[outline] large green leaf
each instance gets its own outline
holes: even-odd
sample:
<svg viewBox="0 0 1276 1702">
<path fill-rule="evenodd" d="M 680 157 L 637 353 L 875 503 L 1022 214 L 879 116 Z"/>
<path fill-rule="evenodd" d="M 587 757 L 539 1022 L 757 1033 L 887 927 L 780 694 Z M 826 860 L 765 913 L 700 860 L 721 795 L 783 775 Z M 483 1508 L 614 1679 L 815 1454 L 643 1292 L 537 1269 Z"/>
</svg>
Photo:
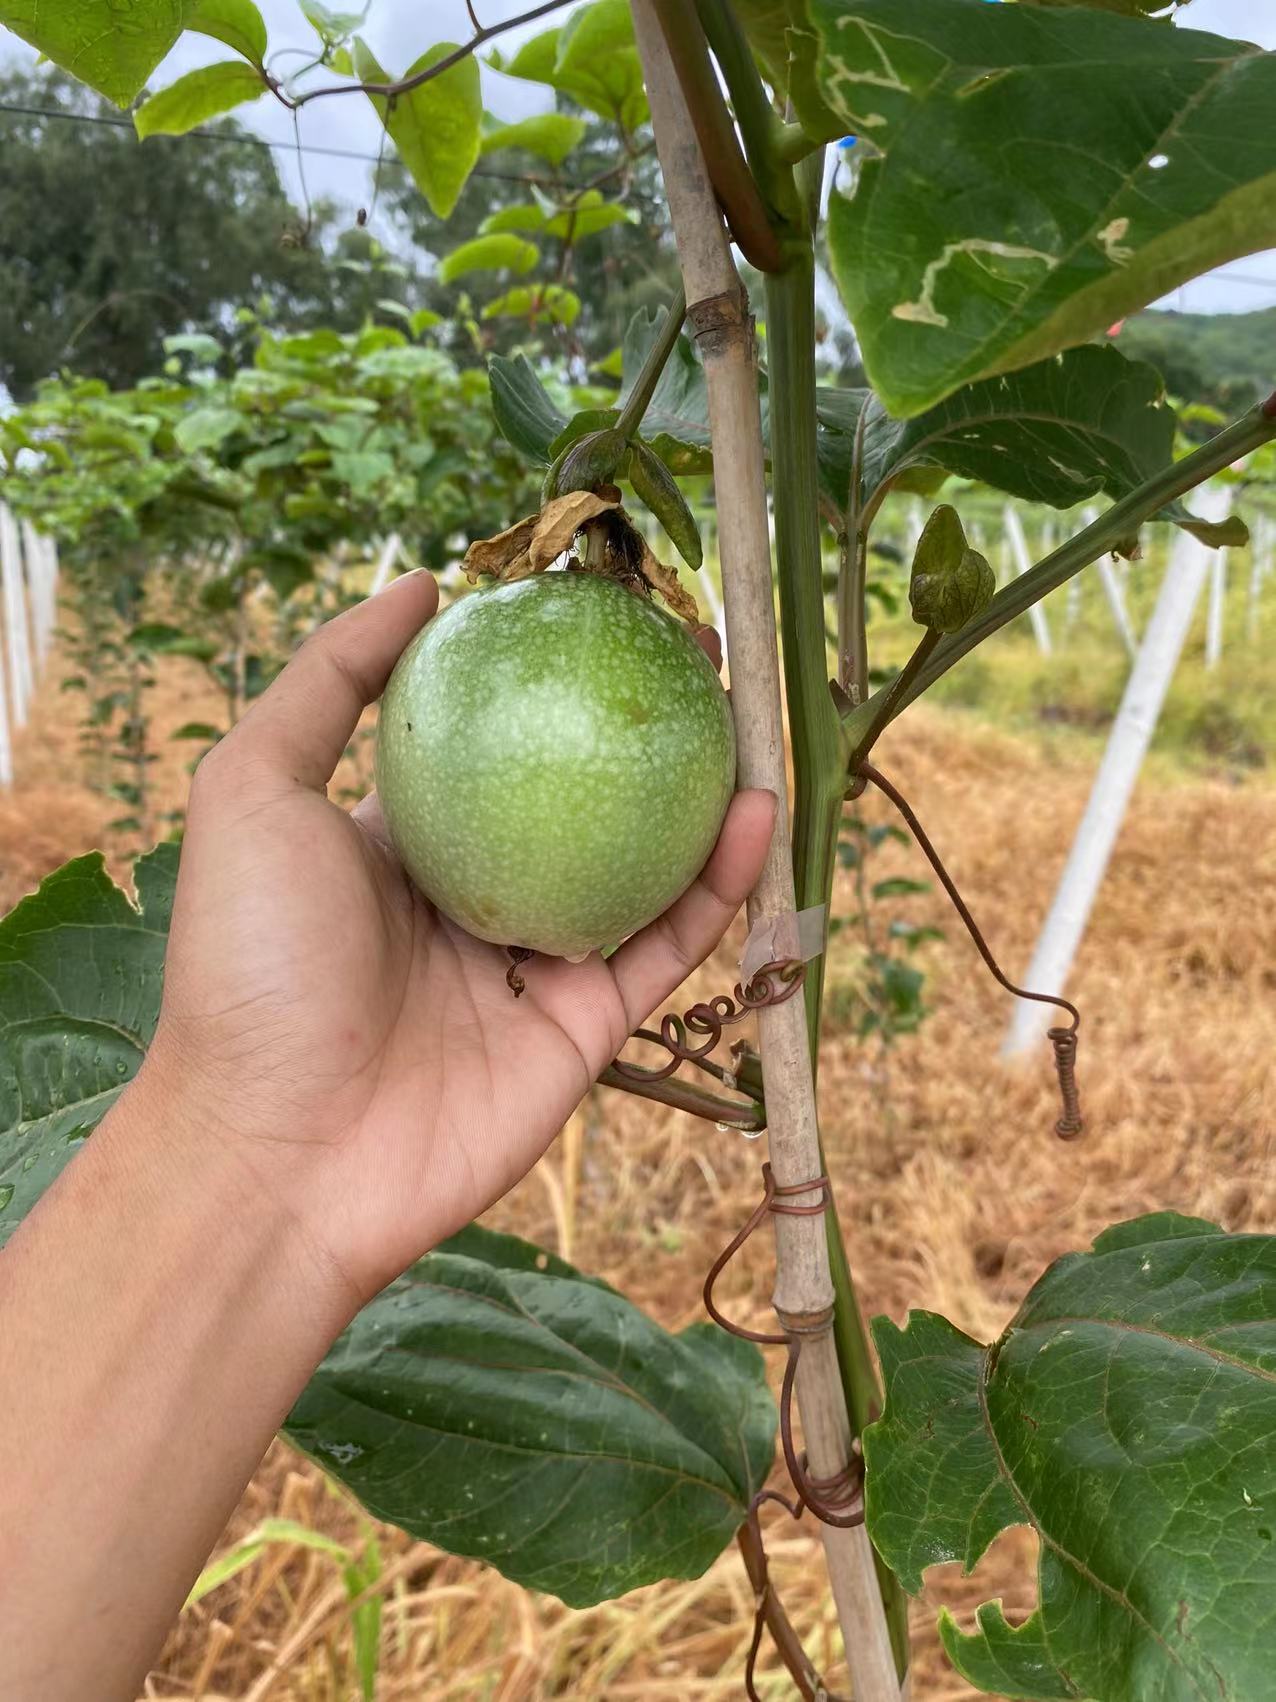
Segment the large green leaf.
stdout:
<svg viewBox="0 0 1276 1702">
<path fill-rule="evenodd" d="M 1082 346 L 1014 373 L 963 387 L 925 414 L 900 422 L 873 404 L 863 437 L 863 499 L 867 504 L 883 486 L 915 467 L 933 466 L 989 485 L 1024 500 L 1066 509 L 1102 493 L 1118 501 L 1170 464 L 1174 453 L 1175 417 L 1164 396 L 1162 379 L 1151 366 L 1129 360 L 1110 344 Z M 1220 525 L 1193 519 L 1178 505 L 1166 514 L 1210 543 L 1244 544 L 1247 532 L 1238 517 Z"/>
<path fill-rule="evenodd" d="M 250 64 L 235 60 L 218 63 L 192 71 L 147 99 L 134 115 L 135 128 L 140 139 L 159 134 L 183 134 L 221 113 L 264 95 L 267 91 L 261 76 Z"/>
<path fill-rule="evenodd" d="M 0 0 L 0 26 L 7 27 L 67 72 L 124 108 L 134 99 L 179 37 L 192 7 L 192 0 L 134 0 L 125 8 L 116 0 Z"/>
<path fill-rule="evenodd" d="M 549 112 L 534 115 L 511 124 L 495 124 L 484 132 L 480 148 L 483 154 L 506 149 L 518 149 L 534 154 L 557 168 L 582 140 L 587 126 L 583 119 L 563 113 Z"/>
<path fill-rule="evenodd" d="M 0 1248 L 135 1073 L 153 1033 L 158 1013 L 164 952 L 177 864 L 177 847 L 163 844 L 134 865 L 139 908 L 109 878 L 100 852 L 80 857 L 54 873 L 0 922 Z"/>
<path fill-rule="evenodd" d="M 1276 57 L 1251 45 L 1091 10 L 942 0 L 809 0 L 822 40 L 820 75 L 826 97 L 864 152 L 853 196 L 833 196 L 828 242 L 835 274 L 854 323 L 870 379 L 891 413 L 908 417 L 933 405 L 960 384 L 1029 364 L 1080 341 L 1212 266 L 1276 243 L 1276 131 L 1268 120 L 1276 99 Z"/>
<path fill-rule="evenodd" d="M 369 97 L 404 162 L 437 218 L 449 217 L 478 158 L 481 144 L 482 107 L 479 66 L 471 55 L 408 93 L 389 99 L 374 94 Z M 364 84 L 391 82 L 364 40 L 355 38 L 353 58 L 358 77 Z M 426 70 L 455 51 L 455 43 L 438 42 L 409 67 L 404 80 Z"/>
<path fill-rule="evenodd" d="M 523 1242 L 473 1227 L 416 1264 L 363 1310 L 324 1361 L 285 1424 L 287 1436 L 351 1488 L 372 1513 L 449 1550 L 486 1561 L 511 1578 L 581 1608 L 661 1578 L 699 1576 L 729 1541 L 771 1465 L 776 1417 L 757 1350 L 704 1323 L 671 1336 L 622 1296 Z"/>
<path fill-rule="evenodd" d="M 268 44 L 266 27 L 254 0 L 197 0 L 187 19 L 187 28 L 220 40 L 241 54 L 253 64 L 260 68 L 265 57 Z"/>
<path fill-rule="evenodd" d="M 1205 1698 L 1253 1699 L 1270 1694 L 1276 1616 L 1276 1235 L 1227 1235 L 1210 1223 L 1165 1212 L 1121 1225 L 1098 1237 L 1091 1253 L 1059 1259 L 1040 1279 L 999 1341 L 986 1348 L 932 1313 L 912 1313 L 904 1330 L 881 1318 L 873 1326 L 887 1391 L 884 1416 L 865 1433 L 869 1527 L 875 1544 L 909 1591 L 918 1592 L 927 1566 L 959 1559 L 969 1571 L 1001 1529 L 1026 1523 L 1040 1538 L 1039 1607 L 1022 1628 L 1011 1629 L 994 1606 L 984 1608 L 977 1631 L 964 1635 L 948 1617 L 941 1625 L 950 1656 L 969 1680 L 1008 1696 L 1097 1698 L 1102 1702 L 1201 1702 Z"/>
<path fill-rule="evenodd" d="M 593 0 L 572 13 L 565 25 L 547 30 L 525 42 L 510 59 L 494 49 L 488 63 L 495 69 L 521 79 L 544 83 L 582 106 L 633 131 L 647 120 L 648 111 L 640 63 L 635 45 L 628 0 Z"/>
</svg>

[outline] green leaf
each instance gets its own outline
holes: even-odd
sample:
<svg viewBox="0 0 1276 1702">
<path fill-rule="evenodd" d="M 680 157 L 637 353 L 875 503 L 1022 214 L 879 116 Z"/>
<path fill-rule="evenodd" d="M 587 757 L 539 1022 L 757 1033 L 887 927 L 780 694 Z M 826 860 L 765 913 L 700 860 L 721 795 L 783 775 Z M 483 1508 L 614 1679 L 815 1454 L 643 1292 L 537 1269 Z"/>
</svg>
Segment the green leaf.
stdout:
<svg viewBox="0 0 1276 1702">
<path fill-rule="evenodd" d="M 383 1605 L 383 1595 L 376 1593 L 352 1608 L 352 1637 L 355 1669 L 358 1674 L 364 1702 L 375 1702 Z M 342 1570 L 348 1596 L 352 1603 L 380 1579 L 382 1572 L 381 1552 L 370 1523 L 365 1528 L 363 1551 L 360 1557 L 351 1559 Z"/>
<path fill-rule="evenodd" d="M 441 282 L 448 283 L 475 272 L 509 270 L 521 275 L 531 270 L 539 259 L 539 250 L 535 244 L 514 234 L 505 233 L 480 236 L 461 244 L 445 257 L 439 265 L 437 275 Z"/>
<path fill-rule="evenodd" d="M 174 428 L 174 436 L 180 448 L 189 454 L 218 446 L 244 423 L 243 416 L 235 409 L 216 406 L 197 408 L 180 418 Z"/>
<path fill-rule="evenodd" d="M 173 740 L 192 740 L 212 744 L 222 737 L 222 730 L 210 723 L 200 722 L 186 722 L 168 736 Z"/>
<path fill-rule="evenodd" d="M 771 1465 L 776 1417 L 757 1349 L 703 1323 L 671 1336 L 620 1295 L 532 1249 L 472 1227 L 461 1242 L 443 1243 L 366 1307 L 327 1356 L 286 1423 L 287 1436 L 357 1494 L 369 1511 L 453 1552 L 486 1561 L 507 1576 L 577 1606 L 588 1606 L 662 1577 L 698 1577 L 730 1540 Z"/>
<path fill-rule="evenodd" d="M 635 45 L 628 0 L 592 0 L 591 4 L 577 8 L 563 27 L 550 29 L 528 40 L 510 60 L 495 50 L 487 61 L 495 69 L 522 79 L 545 84 L 597 114 L 618 123 L 631 133 L 647 121 L 649 116 L 639 59 Z"/>
<path fill-rule="evenodd" d="M 511 358 L 499 354 L 491 359 L 488 370 L 493 412 L 498 428 L 512 445 L 537 462 L 547 465 L 551 459 L 550 445 L 568 423 L 568 419 L 554 404 L 525 355 L 520 353 Z"/>
<path fill-rule="evenodd" d="M 574 292 L 556 283 L 542 286 L 516 286 L 484 305 L 481 316 L 485 320 L 501 317 L 525 318 L 534 323 L 545 321 L 567 325 L 574 323 L 581 310 L 581 300 Z"/>
<path fill-rule="evenodd" d="M 317 0 L 297 0 L 303 14 L 325 43 L 345 41 L 364 21 L 369 8 L 367 4 L 358 12 L 336 10 Z"/>
<path fill-rule="evenodd" d="M 548 218 L 543 228 L 547 235 L 564 240 L 580 240 L 622 223 L 632 224 L 638 221 L 638 212 L 617 202 L 605 202 L 597 191 L 587 191 L 571 206 Z"/>
<path fill-rule="evenodd" d="M 1276 1236 L 1226 1235 L 1209 1222 L 1162 1213 L 1123 1224 L 1097 1238 L 1091 1253 L 1065 1256 L 1040 1278 L 1000 1341 L 987 1349 L 932 1313 L 912 1313 L 904 1330 L 881 1318 L 873 1326 L 886 1388 L 885 1414 L 865 1435 L 869 1528 L 875 1544 L 909 1591 L 919 1591 L 926 1567 L 956 1559 L 970 1571 L 1000 1529 L 1026 1523 L 1040 1536 L 1039 1608 L 1013 1633 L 999 1614 L 986 1609 L 974 1634 L 944 1625 L 945 1644 L 966 1678 L 1011 1696 L 1104 1698 L 1106 1702 L 1263 1696 L 1270 1690 L 1272 1603 L 1276 1596 Z"/>
<path fill-rule="evenodd" d="M 187 17 L 187 28 L 221 40 L 260 69 L 266 55 L 268 43 L 266 27 L 254 0 L 197 0 L 194 9 Z"/>
<path fill-rule="evenodd" d="M 915 895 L 930 892 L 930 883 L 905 877 L 890 877 L 874 883 L 871 895 L 877 901 L 893 898 Z"/>
<path fill-rule="evenodd" d="M 185 0 L 136 0 L 128 7 L 127 22 L 122 21 L 119 0 L 0 0 L 0 26 L 5 26 L 62 69 L 124 108 L 142 91 L 148 79 L 178 39 L 186 21 Z"/>
<path fill-rule="evenodd" d="M 557 168 L 583 139 L 587 126 L 583 119 L 556 112 L 549 112 L 534 115 L 514 123 L 500 125 L 485 132 L 481 141 L 481 154 L 507 149 L 521 149 L 545 160 Z"/>
<path fill-rule="evenodd" d="M 1011 374 L 963 387 L 934 408 L 908 421 L 893 420 L 880 406 L 873 405 L 864 430 L 862 502 L 869 503 L 882 487 L 914 469 L 934 466 L 1027 500 L 1066 509 L 1101 493 L 1119 501 L 1169 465 L 1174 457 L 1176 422 L 1159 374 L 1149 365 L 1127 359 L 1110 343 L 1079 347 Z M 1220 524 L 1197 521 L 1177 504 L 1164 515 L 1216 544 L 1244 544 L 1247 533 L 1238 516 Z"/>
<path fill-rule="evenodd" d="M 397 150 L 436 217 L 449 217 L 479 155 L 482 109 L 479 66 L 471 55 L 429 81 L 391 101 L 382 96 L 369 96 Z M 354 62 L 360 81 L 367 83 L 391 82 L 362 38 L 354 41 Z M 404 78 L 410 78 L 454 52 L 456 43 L 438 42 L 410 66 Z"/>
<path fill-rule="evenodd" d="M 184 134 L 218 114 L 264 95 L 267 91 L 261 76 L 252 66 L 237 60 L 222 62 L 190 72 L 146 100 L 134 114 L 134 125 L 140 140 L 158 134 L 177 135 Z"/>
<path fill-rule="evenodd" d="M 541 207 L 533 203 L 515 205 L 499 209 L 485 218 L 477 228 L 480 236 L 505 232 L 525 232 L 538 233 L 544 229 L 547 215 Z"/>
<path fill-rule="evenodd" d="M 958 631 L 986 607 L 996 592 L 996 576 L 986 559 L 968 546 L 960 518 L 951 505 L 939 505 L 931 514 L 919 538 L 911 571 L 909 591 L 913 620 L 932 631 L 943 633 Z"/>
<path fill-rule="evenodd" d="M 210 1562 L 199 1575 L 183 1606 L 188 1609 L 244 1570 L 272 1546 L 300 1547 L 328 1555 L 344 1567 L 352 1558 L 346 1547 L 323 1533 L 289 1519 L 272 1518 L 263 1521 L 252 1531 Z"/>
<path fill-rule="evenodd" d="M 1276 243 L 1276 132 L 1266 120 L 1276 98 L 1276 57 L 1248 44 L 1075 7 L 991 6 L 974 0 L 809 0 L 822 42 L 820 74 L 825 97 L 862 146 L 854 196 L 832 197 L 828 241 L 833 268 L 860 342 L 869 379 L 891 413 L 905 418 L 929 408 L 959 385 L 1029 364 L 1084 339 L 1209 268 Z"/>
<path fill-rule="evenodd" d="M 140 907 L 136 909 L 106 873 L 102 854 L 96 851 L 64 865 L 0 921 L 0 1248 L 108 1109 L 139 1066 L 154 1031 L 159 1005 L 165 944 L 177 864 L 177 847 L 162 844 L 133 866 Z"/>
</svg>

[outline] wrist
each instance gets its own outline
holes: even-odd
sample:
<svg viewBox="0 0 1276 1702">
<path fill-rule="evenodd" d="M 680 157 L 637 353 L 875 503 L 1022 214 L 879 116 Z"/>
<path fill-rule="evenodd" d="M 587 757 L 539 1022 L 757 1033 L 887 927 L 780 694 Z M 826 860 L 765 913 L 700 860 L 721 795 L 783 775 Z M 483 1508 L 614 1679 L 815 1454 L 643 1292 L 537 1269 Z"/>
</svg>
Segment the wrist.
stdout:
<svg viewBox="0 0 1276 1702">
<path fill-rule="evenodd" d="M 287 1178 L 303 1167 L 280 1165 L 269 1138 L 231 1125 L 181 1064 L 155 1047 L 91 1140 L 85 1153 L 114 1197 L 129 1196 L 149 1223 L 163 1225 L 162 1237 L 178 1259 L 188 1254 L 190 1279 L 204 1284 L 212 1276 L 236 1286 L 249 1269 L 268 1279 L 271 1297 L 297 1325 L 298 1347 L 318 1360 L 359 1308 L 361 1298 L 328 1248 L 316 1237 L 290 1196 Z"/>
</svg>

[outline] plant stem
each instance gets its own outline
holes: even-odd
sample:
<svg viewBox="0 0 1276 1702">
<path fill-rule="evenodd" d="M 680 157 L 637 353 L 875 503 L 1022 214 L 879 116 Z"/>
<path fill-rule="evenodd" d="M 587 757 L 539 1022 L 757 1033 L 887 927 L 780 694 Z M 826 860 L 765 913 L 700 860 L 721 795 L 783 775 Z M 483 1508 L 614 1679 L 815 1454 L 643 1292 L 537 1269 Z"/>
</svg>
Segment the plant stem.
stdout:
<svg viewBox="0 0 1276 1702">
<path fill-rule="evenodd" d="M 778 160 L 777 151 L 784 127 L 771 105 L 750 48 L 730 0 L 694 0 L 698 18 L 726 82 L 749 166 L 773 212 L 784 220 L 796 223 L 801 216 L 791 171 Z"/>
<path fill-rule="evenodd" d="M 762 1104 L 723 1099 L 692 1084 L 672 1077 L 644 1081 L 627 1076 L 610 1065 L 597 1077 L 600 1084 L 658 1102 L 712 1121 L 750 1132 L 762 1130 L 766 1125 L 766 1111 Z"/>
<path fill-rule="evenodd" d="M 870 398 L 866 397 L 858 418 L 853 439 L 852 460 L 846 512 L 842 532 L 837 594 L 838 681 L 852 705 L 858 705 L 868 698 L 869 667 L 867 643 L 867 529 L 862 520 L 860 498 L 863 443 Z"/>
<path fill-rule="evenodd" d="M 927 629 L 901 671 L 882 691 L 860 705 L 858 712 L 847 716 L 843 724 L 851 745 L 847 770 L 848 780 L 854 782 L 859 765 L 869 753 L 881 732 L 897 712 L 897 707 L 942 641 L 943 635 L 936 631 Z"/>
<path fill-rule="evenodd" d="M 751 264 L 766 272 L 780 269 L 784 259 L 760 192 L 744 157 L 710 57 L 705 37 L 693 7 L 684 0 L 652 0 L 680 85 L 685 92 L 696 134 L 717 197 L 734 239 Z"/>
<path fill-rule="evenodd" d="M 1276 399 L 1274 395 L 1188 456 L 1176 462 L 1110 508 L 1094 522 L 994 596 L 986 609 L 958 633 L 946 636 L 891 708 L 892 719 L 976 646 L 1063 583 L 1129 537 L 1162 508 L 1266 442 L 1276 439 Z"/>
<path fill-rule="evenodd" d="M 770 788 L 782 803 L 767 860 L 747 909 L 751 922 L 764 917 L 779 925 L 794 908 L 793 870 L 788 835 L 784 745 L 766 503 L 765 471 L 753 330 L 689 106 L 662 30 L 655 0 L 633 0 L 633 15 L 694 335 L 703 361 L 708 392 L 740 782 Z M 834 1341 L 826 1325 L 834 1297 L 827 1240 L 816 1216 L 775 1216 L 776 1272 L 775 1306 L 787 1328 L 799 1321 L 805 1332 L 797 1369 L 796 1392 L 811 1469 L 821 1479 L 845 1470 L 851 1451 L 850 1427 Z M 795 999 L 759 1010 L 758 1026 L 767 1091 L 769 1151 L 774 1174 L 781 1187 L 813 1182 L 822 1172 L 813 1078 L 804 1016 Z M 857 1702 L 898 1702 L 899 1683 L 874 1567 L 873 1551 L 864 1529 L 820 1526 Z M 815 1190 L 797 1198 L 816 1205 Z"/>
<path fill-rule="evenodd" d="M 828 686 L 816 440 L 814 261 L 811 239 L 793 238 L 787 271 L 766 278 L 767 341 L 771 404 L 770 421 L 775 530 L 786 689 L 794 773 L 793 857 L 797 908 L 825 905 L 825 947 L 837 840 L 847 781 L 847 746 Z M 854 1433 L 858 1435 L 879 1411 L 879 1389 L 867 1335 L 857 1303 L 835 1203 L 826 1214 L 829 1261 L 835 1296 L 834 1331 L 842 1380 Z M 907 1604 L 889 1569 L 877 1564 L 898 1672 L 907 1666 Z M 808 1038 L 813 1071 L 817 1068 L 826 950 L 808 964 L 804 990 Z"/>
<path fill-rule="evenodd" d="M 680 282 L 669 304 L 657 338 L 648 353 L 630 394 L 621 410 L 616 426 L 629 440 L 638 431 L 668 359 L 677 343 L 686 315 L 686 299 L 684 286 Z"/>
</svg>

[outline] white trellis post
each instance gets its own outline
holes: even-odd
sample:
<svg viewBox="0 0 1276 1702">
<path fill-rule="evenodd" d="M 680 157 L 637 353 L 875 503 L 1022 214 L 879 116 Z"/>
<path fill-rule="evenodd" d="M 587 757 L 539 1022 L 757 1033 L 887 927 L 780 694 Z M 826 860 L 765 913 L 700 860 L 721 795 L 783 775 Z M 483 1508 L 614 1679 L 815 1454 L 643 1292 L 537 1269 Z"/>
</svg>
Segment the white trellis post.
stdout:
<svg viewBox="0 0 1276 1702">
<path fill-rule="evenodd" d="M 0 504 L 0 578 L 2 585 L 7 660 L 14 729 L 26 726 L 28 704 L 32 695 L 33 687 L 21 553 L 17 528 L 8 507 Z"/>
<path fill-rule="evenodd" d="M 1094 564 L 1116 629 L 1131 660 L 1137 656 L 1138 643 L 1129 614 L 1122 582 L 1115 571 L 1110 553 L 1106 553 Z M 1088 506 L 1082 513 L 1082 528 L 1089 527 L 1098 518 L 1099 510 Z M 1079 586 L 1082 576 L 1076 575 L 1070 582 L 1070 586 Z"/>
<path fill-rule="evenodd" d="M 369 595 L 375 595 L 385 587 L 394 564 L 400 553 L 401 541 L 399 533 L 393 532 L 385 539 L 379 555 Z"/>
<path fill-rule="evenodd" d="M 55 620 L 54 562 L 51 556 L 51 541 L 38 532 L 29 521 L 23 520 L 21 527 L 22 546 L 30 595 L 32 631 L 36 671 L 42 668 L 50 646 Z"/>
<path fill-rule="evenodd" d="M 1007 503 L 1003 512 L 1004 527 L 1011 551 L 1013 565 L 1017 576 L 1023 576 L 1033 565 L 1022 522 L 1017 510 Z M 1028 613 L 1040 653 L 1045 656 L 1052 655 L 1052 646 L 1046 614 L 1039 601 L 1030 606 Z"/>
<path fill-rule="evenodd" d="M 12 749 L 4 664 L 2 655 L 0 655 L 0 789 L 6 789 L 12 786 L 14 776 L 13 772 Z"/>
<path fill-rule="evenodd" d="M 1035 991 L 1062 992 L 1066 983 L 1192 621 L 1208 569 L 1210 552 L 1187 532 L 1178 533 L 1155 608 L 1130 675 L 1087 805 L 1022 986 Z M 1003 1057 L 1016 1055 L 1034 1043 L 1057 1016 L 1042 1006 L 1017 1000 L 1002 1048 Z M 1218 487 L 1201 492 L 1198 509 L 1208 520 L 1223 521 L 1231 507 L 1231 489 Z"/>
<path fill-rule="evenodd" d="M 1205 669 L 1210 672 L 1217 667 L 1222 657 L 1223 645 L 1228 553 L 1227 549 L 1218 549 L 1214 554 L 1210 567 L 1205 654 Z"/>
</svg>

